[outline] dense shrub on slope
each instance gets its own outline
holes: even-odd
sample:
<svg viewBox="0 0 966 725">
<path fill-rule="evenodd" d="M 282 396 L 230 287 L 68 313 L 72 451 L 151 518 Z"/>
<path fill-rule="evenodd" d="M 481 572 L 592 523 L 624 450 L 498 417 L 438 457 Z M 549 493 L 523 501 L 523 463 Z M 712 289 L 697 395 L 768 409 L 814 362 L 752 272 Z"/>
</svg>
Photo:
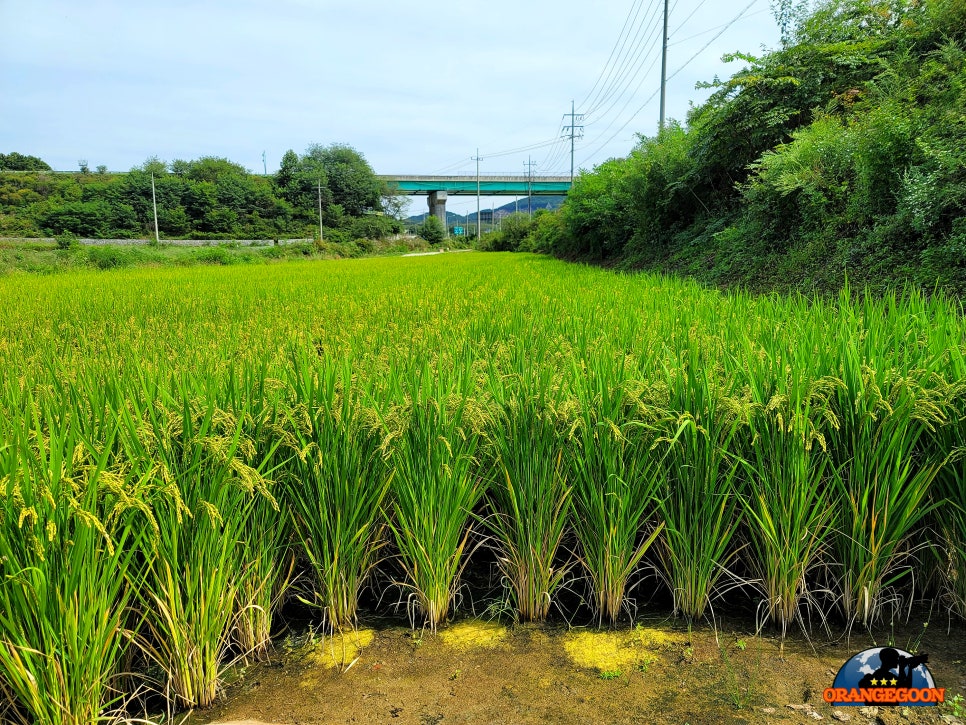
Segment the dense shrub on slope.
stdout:
<svg viewBox="0 0 966 725">
<path fill-rule="evenodd" d="M 686 127 L 672 123 L 656 138 L 643 138 L 627 158 L 612 160 L 578 177 L 561 213 L 562 224 L 542 246 L 560 256 L 615 261 L 626 267 L 646 267 L 686 272 L 713 283 L 832 289 L 846 278 L 879 286 L 903 280 L 966 291 L 966 113 L 966 8 L 950 0 L 832 0 L 820 4 L 797 28 L 788 46 L 758 57 L 736 54 L 747 66 L 727 81 L 715 81 L 712 97 L 690 113 Z"/>
</svg>

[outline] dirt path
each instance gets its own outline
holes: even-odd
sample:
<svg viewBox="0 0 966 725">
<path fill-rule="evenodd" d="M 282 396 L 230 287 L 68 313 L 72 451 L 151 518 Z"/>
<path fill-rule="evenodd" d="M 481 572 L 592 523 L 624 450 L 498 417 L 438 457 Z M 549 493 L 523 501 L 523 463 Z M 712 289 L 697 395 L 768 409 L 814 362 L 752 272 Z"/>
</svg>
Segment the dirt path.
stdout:
<svg viewBox="0 0 966 725">
<path fill-rule="evenodd" d="M 417 252 L 402 254 L 401 257 L 411 257 L 432 256 L 447 253 L 469 252 L 475 250 L 469 249 L 446 249 L 442 250 L 425 252 Z"/>
<path fill-rule="evenodd" d="M 655 622 L 611 633 L 524 625 L 508 630 L 497 625 L 458 625 L 437 635 L 419 634 L 398 626 L 364 630 L 347 640 L 289 638 L 270 662 L 245 668 L 220 707 L 192 716 L 190 725 L 206 723 L 379 723 L 425 725 L 453 723 L 671 723 L 679 724 L 848 722 L 863 723 L 957 722 L 949 708 L 833 708 L 822 701 L 822 693 L 847 657 L 873 644 L 868 636 L 852 638 L 850 642 L 808 644 L 801 636 L 787 641 L 781 658 L 778 639 L 724 629 L 689 632 L 676 624 Z M 948 697 L 966 691 L 966 634 L 961 628 L 948 637 L 943 630 L 923 636 L 921 649 L 930 653 L 930 668 L 938 686 L 947 687 Z M 893 634 L 898 647 L 920 633 Z"/>
</svg>

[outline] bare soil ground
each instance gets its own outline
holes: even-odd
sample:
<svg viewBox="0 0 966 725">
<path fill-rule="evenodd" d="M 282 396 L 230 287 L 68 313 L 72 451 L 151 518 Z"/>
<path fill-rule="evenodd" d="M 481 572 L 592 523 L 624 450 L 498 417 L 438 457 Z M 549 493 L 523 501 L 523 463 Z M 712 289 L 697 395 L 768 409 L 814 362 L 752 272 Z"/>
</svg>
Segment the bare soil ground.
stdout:
<svg viewBox="0 0 966 725">
<path fill-rule="evenodd" d="M 453 723 L 673 723 L 677 724 L 850 722 L 855 723 L 957 723 L 951 704 L 941 708 L 835 708 L 823 702 L 822 693 L 848 657 L 868 647 L 891 645 L 929 653 L 931 673 L 949 700 L 966 690 L 966 628 L 933 621 L 932 626 L 856 634 L 831 642 L 824 636 L 791 635 L 782 649 L 778 638 L 767 633 L 757 636 L 725 624 L 689 629 L 678 621 L 645 620 L 632 629 L 601 630 L 528 625 L 507 627 L 472 619 L 444 628 L 436 635 L 387 624 L 364 625 L 356 635 L 322 638 L 309 631 L 283 640 L 269 662 L 235 668 L 224 701 L 209 711 L 192 713 L 186 725 L 213 723 L 376 723 L 426 725 Z"/>
</svg>

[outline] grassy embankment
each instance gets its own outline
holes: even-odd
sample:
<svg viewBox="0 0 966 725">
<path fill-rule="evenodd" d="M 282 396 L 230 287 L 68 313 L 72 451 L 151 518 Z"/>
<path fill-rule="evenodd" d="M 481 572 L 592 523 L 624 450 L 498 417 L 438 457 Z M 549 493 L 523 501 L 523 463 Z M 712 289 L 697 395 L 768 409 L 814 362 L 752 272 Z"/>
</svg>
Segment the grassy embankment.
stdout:
<svg viewBox="0 0 966 725">
<path fill-rule="evenodd" d="M 24 272 L 42 274 L 88 269 L 102 270 L 129 267 L 259 264 L 288 259 L 335 259 L 398 254 L 429 249 L 429 244 L 418 238 L 401 238 L 397 240 L 358 240 L 348 243 L 310 242 L 275 245 L 270 241 L 256 243 L 214 242 L 197 243 L 193 246 L 164 243 L 157 245 L 146 244 L 102 245 L 75 245 L 63 250 L 55 241 L 18 239 L 0 240 L 0 275 Z"/>
</svg>

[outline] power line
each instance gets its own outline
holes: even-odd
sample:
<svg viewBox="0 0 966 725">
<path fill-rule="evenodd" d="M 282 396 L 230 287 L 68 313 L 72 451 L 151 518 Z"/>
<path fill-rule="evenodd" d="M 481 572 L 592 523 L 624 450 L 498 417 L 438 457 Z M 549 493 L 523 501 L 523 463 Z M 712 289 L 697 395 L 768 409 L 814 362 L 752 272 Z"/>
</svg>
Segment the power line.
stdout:
<svg viewBox="0 0 966 725">
<path fill-rule="evenodd" d="M 724 25 L 720 26 L 721 30 L 698 51 L 692 56 L 667 79 L 669 80 L 674 77 L 683 70 L 694 60 L 706 50 L 729 28 L 735 23 L 739 21 L 747 12 L 750 8 L 759 2 L 759 0 L 751 0 L 734 18 Z"/>
<path fill-rule="evenodd" d="M 608 124 L 590 143 L 592 144 L 607 134 L 617 121 L 622 117 L 624 112 L 627 108 L 635 99 L 636 95 L 647 79 L 650 71 L 657 63 L 658 57 L 655 57 L 648 67 L 647 71 L 642 77 L 634 91 L 631 95 L 625 102 L 618 113 Z"/>
<path fill-rule="evenodd" d="M 708 34 L 729 24 L 722 24 L 702 31 L 690 36 L 681 39 L 669 44 L 669 48 Z M 762 9 L 744 16 L 750 18 L 768 12 L 768 10 Z"/>
<path fill-rule="evenodd" d="M 671 33 L 672 36 L 676 34 L 698 11 L 708 0 L 701 0 L 692 11 Z"/>
<path fill-rule="evenodd" d="M 601 90 L 584 113 L 586 117 L 591 116 L 617 93 L 622 95 L 633 81 L 654 43 L 649 41 L 656 31 L 653 21 L 657 16 L 658 7 L 655 0 L 652 0 L 647 13 L 638 27 L 633 39 L 633 45 L 637 50 L 633 54 L 629 51 L 622 53 L 619 59 L 621 65 L 612 76 L 608 85 Z"/>
<path fill-rule="evenodd" d="M 559 136 L 555 137 L 533 144 L 503 151 L 484 153 L 481 158 L 494 158 L 507 156 L 527 151 L 546 147 L 554 144 L 560 142 Z M 470 166 L 464 158 L 447 166 L 437 169 L 433 174 L 442 174 L 447 171 L 458 170 Z M 470 157 L 471 162 L 474 159 Z"/>
<path fill-rule="evenodd" d="M 647 61 L 656 45 L 660 25 L 654 22 L 660 9 L 661 0 L 652 0 L 645 6 L 644 0 L 633 0 L 627 13 L 620 32 L 594 84 L 580 105 L 585 108 L 589 100 L 589 108 L 580 114 L 576 113 L 576 104 L 572 101 L 571 113 L 562 114 L 570 123 L 561 122 L 562 130 L 558 136 L 523 146 L 481 154 L 477 151 L 478 157 L 495 158 L 510 156 L 539 149 L 548 149 L 539 166 L 547 173 L 561 166 L 567 152 L 566 140 L 570 139 L 571 173 L 573 177 L 576 139 L 583 137 L 583 128 L 607 119 L 626 96 L 625 101 L 606 128 L 591 141 L 591 145 L 605 136 L 622 117 L 646 81 L 658 58 Z M 687 16 L 668 33 L 668 19 L 677 7 L 678 0 L 663 0 L 665 12 L 662 25 L 664 29 L 662 46 L 670 47 L 711 32 L 718 31 L 701 49 L 663 80 L 663 86 L 686 68 L 729 28 L 744 16 L 760 0 L 753 0 L 729 22 L 683 39 L 675 37 L 708 1 L 700 0 Z M 621 126 L 580 163 L 585 163 L 617 137 L 640 113 L 663 88 L 658 88 L 625 120 Z M 462 159 L 434 173 L 467 168 L 466 160 Z M 662 77 L 666 74 L 666 50 L 662 50 Z M 532 175 L 532 167 L 536 165 L 528 156 L 528 175 Z M 663 126 L 663 106 L 662 102 L 661 125 Z"/>
<path fill-rule="evenodd" d="M 548 174 L 555 170 L 565 160 L 567 153 L 567 136 L 563 135 L 559 138 L 560 143 L 552 147 L 544 159 L 538 164 Z"/>
<path fill-rule="evenodd" d="M 701 54 L 730 27 L 744 16 L 751 7 L 756 4 L 759 0 L 751 0 L 734 18 L 723 26 L 720 31 L 697 52 L 667 78 L 667 80 L 673 79 Z M 594 152 L 584 159 L 581 164 L 588 160 L 609 144 L 615 137 L 623 131 L 650 102 L 661 91 L 658 87 L 645 101 L 627 120 L 621 127 L 602 144 L 596 148 Z"/>
<path fill-rule="evenodd" d="M 658 38 L 657 27 L 653 22 L 657 19 L 656 9 L 649 19 L 651 28 L 633 59 L 633 65 L 629 65 L 622 73 L 623 83 L 619 90 L 615 88 L 603 101 L 613 99 L 597 118 L 593 118 L 597 113 L 597 109 L 591 109 L 585 112 L 585 121 L 589 124 L 593 124 L 606 118 L 619 103 L 630 93 L 629 102 L 633 100 L 633 96 L 644 82 L 656 62 L 656 57 L 645 67 L 645 63 L 656 46 Z M 598 107 L 604 106 L 601 102 Z M 632 85 L 637 81 L 636 86 Z"/>
<path fill-rule="evenodd" d="M 604 77 L 613 58 L 615 53 L 620 45 L 623 37 L 631 20 L 632 14 L 636 20 L 635 7 L 639 8 L 643 0 L 635 0 L 628 12 L 621 31 L 612 49 L 610 54 L 593 86 L 581 103 L 581 107 L 585 107 Z"/>
<path fill-rule="evenodd" d="M 493 158 L 513 155 L 525 151 L 529 151 L 547 147 L 559 142 L 559 137 L 556 137 L 531 145 L 499 152 L 491 152 L 485 154 L 487 158 Z"/>
</svg>

